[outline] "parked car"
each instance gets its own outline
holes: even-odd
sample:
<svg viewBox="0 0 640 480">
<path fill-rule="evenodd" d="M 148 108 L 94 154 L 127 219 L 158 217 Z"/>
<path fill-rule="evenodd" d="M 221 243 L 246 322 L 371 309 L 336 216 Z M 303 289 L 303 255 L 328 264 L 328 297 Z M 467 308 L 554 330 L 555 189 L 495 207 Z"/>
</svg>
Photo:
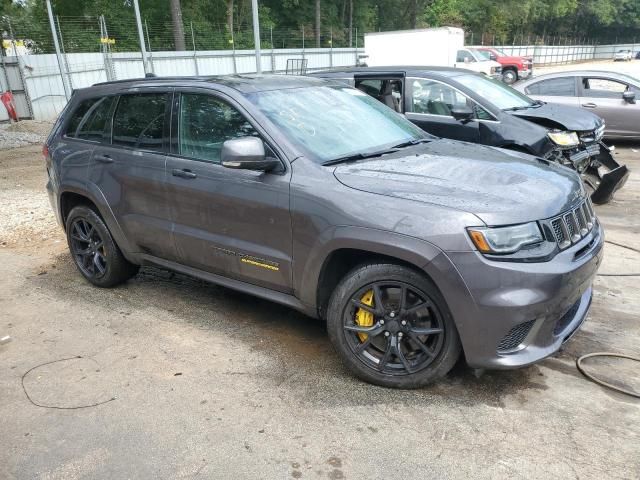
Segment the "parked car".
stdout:
<svg viewBox="0 0 640 480">
<path fill-rule="evenodd" d="M 582 325 L 591 302 L 592 283 L 603 254 L 603 231 L 577 174 L 549 161 L 532 162 L 520 153 L 432 137 L 374 99 L 342 83 L 302 77 L 244 75 L 214 78 L 153 78 L 106 83 L 75 91 L 43 148 L 48 176 L 47 189 L 58 220 L 65 229 L 71 256 L 82 276 L 98 287 L 115 286 L 136 274 L 139 265 L 156 265 L 287 305 L 311 316 L 326 319 L 329 337 L 347 367 L 364 380 L 390 387 L 418 387 L 447 374 L 463 351 L 469 365 L 479 368 L 512 368 L 533 363 L 554 353 Z"/>
<path fill-rule="evenodd" d="M 581 107 L 595 113 L 604 119 L 606 124 L 605 137 L 610 138 L 622 139 L 626 138 L 635 139 L 640 138 L 640 104 L 637 99 L 640 95 L 640 80 L 625 74 L 601 71 L 571 71 L 542 75 L 517 84 L 513 87 L 534 99 L 576 107 Z"/>
<path fill-rule="evenodd" d="M 496 61 L 502 66 L 502 79 L 504 83 L 510 85 L 519 80 L 529 78 L 533 72 L 533 57 L 523 56 L 508 55 L 498 48 L 490 47 L 477 47 L 476 50 L 487 59 Z"/>
<path fill-rule="evenodd" d="M 476 72 L 481 73 L 489 77 L 501 79 L 502 77 L 502 66 L 497 62 L 487 58 L 478 51 L 470 48 L 459 49 L 457 53 L 455 67 L 467 69 Z"/>
<path fill-rule="evenodd" d="M 618 50 L 614 55 L 613 61 L 631 61 L 633 58 L 632 50 L 624 49 L 622 50 Z"/>
<path fill-rule="evenodd" d="M 436 136 L 500 147 L 526 153 L 568 166 L 580 173 L 592 196 L 593 203 L 607 203 L 617 190 L 623 186 L 628 176 L 627 167 L 619 165 L 613 157 L 609 148 L 601 141 L 605 125 L 598 116 L 578 109 L 536 101 L 499 82 L 474 73 L 458 69 L 431 67 L 381 67 L 377 68 L 354 68 L 315 72 L 315 76 L 341 80 L 361 90 L 391 107 L 428 132 Z"/>
<path fill-rule="evenodd" d="M 640 51 L 638 51 L 635 56 L 636 59 L 640 59 Z"/>
</svg>

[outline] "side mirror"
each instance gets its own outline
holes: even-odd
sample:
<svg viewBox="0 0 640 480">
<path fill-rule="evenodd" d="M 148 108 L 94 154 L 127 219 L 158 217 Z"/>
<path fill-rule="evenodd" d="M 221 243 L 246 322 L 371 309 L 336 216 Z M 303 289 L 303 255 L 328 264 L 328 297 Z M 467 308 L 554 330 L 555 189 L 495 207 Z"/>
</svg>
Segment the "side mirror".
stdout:
<svg viewBox="0 0 640 480">
<path fill-rule="evenodd" d="M 635 96 L 635 92 L 631 91 L 625 91 L 622 96 L 623 100 L 627 102 L 627 103 L 634 104 L 636 103 Z"/>
<path fill-rule="evenodd" d="M 470 63 L 471 61 L 472 60 L 468 57 L 465 57 L 464 59 L 464 63 Z"/>
<path fill-rule="evenodd" d="M 225 141 L 223 144 L 221 152 L 221 163 L 224 167 L 237 169 L 241 169 L 263 171 L 270 171 L 279 166 L 280 162 L 276 159 L 267 159 L 263 141 L 256 137 L 249 136 Z"/>
<path fill-rule="evenodd" d="M 454 107 L 451 111 L 451 115 L 457 120 L 464 124 L 472 121 L 474 117 L 474 112 L 468 107 L 465 106 L 461 107 Z"/>
<path fill-rule="evenodd" d="M 489 60 L 495 61 L 497 60 L 497 56 L 496 55 L 492 53 L 493 54 L 490 54 L 489 58 L 491 59 Z"/>
</svg>

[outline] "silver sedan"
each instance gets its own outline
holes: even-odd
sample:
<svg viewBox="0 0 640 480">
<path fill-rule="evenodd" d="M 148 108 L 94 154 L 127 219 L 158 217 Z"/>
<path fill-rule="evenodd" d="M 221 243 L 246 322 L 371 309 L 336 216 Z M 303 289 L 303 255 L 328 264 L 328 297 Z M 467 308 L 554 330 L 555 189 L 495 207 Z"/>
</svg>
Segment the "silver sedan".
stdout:
<svg viewBox="0 0 640 480">
<path fill-rule="evenodd" d="M 571 71 L 553 73 L 539 76 L 516 84 L 512 86 L 532 98 L 548 102 L 581 107 L 590 110 L 604 119 L 606 123 L 605 136 L 609 138 L 640 138 L 640 103 L 636 102 L 640 99 L 640 80 L 625 74 L 601 71 Z"/>
</svg>

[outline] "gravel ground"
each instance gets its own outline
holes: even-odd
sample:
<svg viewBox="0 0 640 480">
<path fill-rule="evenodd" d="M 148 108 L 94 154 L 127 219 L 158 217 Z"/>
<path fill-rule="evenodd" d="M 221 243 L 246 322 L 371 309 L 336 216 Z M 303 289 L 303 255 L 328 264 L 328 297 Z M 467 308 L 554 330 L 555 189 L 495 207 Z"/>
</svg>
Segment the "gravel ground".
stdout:
<svg viewBox="0 0 640 480">
<path fill-rule="evenodd" d="M 0 152 L 0 224 L 6 244 L 0 251 L 0 336 L 11 335 L 13 342 L 0 347 L 0 480 L 153 479 L 219 478 L 240 479 L 364 479 L 383 478 L 424 479 L 640 479 L 640 402 L 604 389 L 584 379 L 575 368 L 575 358 L 586 353 L 609 350 L 637 355 L 640 342 L 640 294 L 635 277 L 597 277 L 592 308 L 585 325 L 561 352 L 535 366 L 513 371 L 489 371 L 478 377 L 461 361 L 443 382 L 417 391 L 395 391 L 366 384 L 350 376 L 335 356 L 322 324 L 281 306 L 163 270 L 145 267 L 133 280 L 115 289 L 96 289 L 81 278 L 67 252 L 63 232 L 57 228 L 44 191 L 45 175 L 38 145 Z M 635 145 L 619 146 L 617 158 L 634 170 L 628 183 L 611 204 L 596 208 L 609 240 L 637 247 L 640 233 L 640 180 L 640 156 Z M 608 381 L 640 389 L 640 373 L 634 363 L 593 361 L 588 368 Z M 640 255 L 607 243 L 601 273 L 640 272 Z M 34 406 L 26 397 L 25 390 L 34 402 L 50 406 L 69 407 L 105 402 L 97 407 L 63 410 Z"/>
<path fill-rule="evenodd" d="M 16 123 L 11 123 L 0 124 L 0 150 L 11 149 L 31 144 L 42 144 L 45 140 L 52 126 L 50 122 L 28 120 L 24 120 Z"/>
</svg>

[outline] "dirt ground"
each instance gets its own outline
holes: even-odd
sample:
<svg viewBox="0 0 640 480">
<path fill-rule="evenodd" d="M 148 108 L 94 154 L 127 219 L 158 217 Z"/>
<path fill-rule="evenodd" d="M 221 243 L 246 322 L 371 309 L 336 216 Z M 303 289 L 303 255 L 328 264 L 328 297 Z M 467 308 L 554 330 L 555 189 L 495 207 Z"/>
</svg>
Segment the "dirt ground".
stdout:
<svg viewBox="0 0 640 480">
<path fill-rule="evenodd" d="M 477 479 L 502 478 L 623 479 L 640 478 L 640 402 L 589 382 L 575 369 L 575 358 L 585 353 L 608 350 L 640 356 L 640 297 L 638 277 L 597 277 L 592 310 L 582 330 L 557 355 L 524 370 L 475 373 L 461 362 L 443 382 L 417 391 L 395 391 L 369 385 L 352 378 L 335 357 L 322 324 L 283 307 L 162 270 L 147 268 L 126 285 L 110 290 L 96 289 L 83 280 L 70 261 L 62 231 L 56 225 L 44 191 L 45 174 L 39 145 L 0 152 L 0 336 L 10 335 L 13 341 L 0 347 L 0 479 L 28 479 L 331 478 Z M 628 183 L 612 204 L 596 208 L 610 241 L 640 247 L 640 146 L 619 144 L 617 158 L 634 170 Z M 591 370 L 612 381 L 640 390 L 640 369 L 630 362 L 592 362 Z M 640 273 L 640 254 L 608 243 L 602 273 Z M 100 404 L 88 408 L 61 409 L 89 404 Z"/>
</svg>

